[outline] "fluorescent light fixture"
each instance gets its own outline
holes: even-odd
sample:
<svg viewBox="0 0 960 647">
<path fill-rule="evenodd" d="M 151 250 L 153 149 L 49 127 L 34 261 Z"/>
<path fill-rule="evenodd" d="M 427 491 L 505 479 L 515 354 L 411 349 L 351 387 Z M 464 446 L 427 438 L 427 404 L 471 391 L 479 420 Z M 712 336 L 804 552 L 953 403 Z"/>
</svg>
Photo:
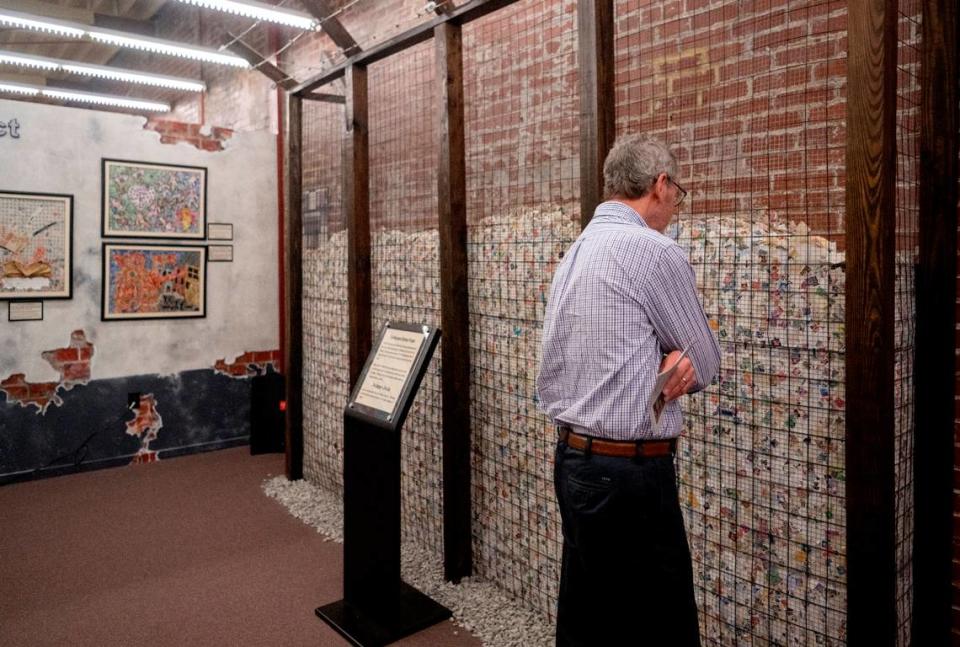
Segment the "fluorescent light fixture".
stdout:
<svg viewBox="0 0 960 647">
<path fill-rule="evenodd" d="M 57 34 L 79 38 L 83 36 L 85 31 L 80 25 L 43 17 L 37 17 L 0 8 L 0 25 L 9 25 L 16 28 Z"/>
<path fill-rule="evenodd" d="M 203 82 L 184 78 L 150 74 L 136 71 L 86 63 L 30 55 L 0 50 L 0 64 L 7 64 L 56 71 L 61 71 L 70 73 L 167 88 L 198 92 L 203 92 L 206 87 Z"/>
<path fill-rule="evenodd" d="M 86 35 L 93 40 L 111 45 L 136 49 L 178 57 L 244 68 L 250 67 L 248 61 L 236 55 L 222 53 L 215 50 L 184 45 L 151 37 L 130 35 L 112 30 L 92 27 L 87 30 Z"/>
<path fill-rule="evenodd" d="M 315 30 L 318 25 L 318 21 L 313 16 L 293 10 L 281 8 L 267 4 L 250 0 L 178 0 L 184 3 L 264 21 L 277 23 L 305 30 Z"/>
<path fill-rule="evenodd" d="M 0 51 L 0 64 L 6 64 L 48 70 L 58 70 L 60 66 L 58 63 L 51 60 L 18 53 L 4 51 Z"/>
<path fill-rule="evenodd" d="M 0 25 L 11 25 L 17 28 L 56 33 L 79 38 L 87 38 L 95 41 L 120 47 L 126 47 L 183 58 L 232 66 L 242 68 L 249 68 L 249 63 L 241 57 L 212 49 L 192 46 L 156 38 L 125 33 L 118 31 L 30 15 L 4 9 L 0 9 Z"/>
<path fill-rule="evenodd" d="M 40 89 L 35 87 L 17 83 L 13 83 L 2 81 L 0 84 L 0 92 L 18 94 L 29 96 L 36 96 L 40 94 Z"/>
<path fill-rule="evenodd" d="M 42 96 L 67 101 L 72 101 L 137 110 L 156 112 L 170 112 L 170 106 L 164 103 L 134 99 L 123 97 L 76 91 L 0 81 L 0 93 L 4 92 L 32 96 Z"/>
<path fill-rule="evenodd" d="M 182 78 L 165 76 L 112 68 L 105 66 L 64 62 L 60 67 L 66 72 L 128 82 L 196 92 L 203 92 L 206 88 L 205 82 Z"/>
<path fill-rule="evenodd" d="M 97 94 L 85 92 L 60 90 L 45 88 L 40 91 L 43 96 L 69 101 L 73 101 L 125 108 L 136 110 L 142 110 L 154 112 L 170 112 L 170 106 L 164 103 L 133 99 L 115 96 Z"/>
</svg>

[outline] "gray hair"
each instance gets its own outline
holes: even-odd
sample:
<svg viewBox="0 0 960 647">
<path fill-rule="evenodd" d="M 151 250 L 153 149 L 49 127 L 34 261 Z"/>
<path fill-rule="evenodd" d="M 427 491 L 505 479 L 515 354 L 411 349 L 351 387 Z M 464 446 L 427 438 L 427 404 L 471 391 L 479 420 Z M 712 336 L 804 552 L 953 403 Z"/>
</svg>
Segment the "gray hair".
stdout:
<svg viewBox="0 0 960 647">
<path fill-rule="evenodd" d="M 677 172 L 676 158 L 663 141 L 653 136 L 645 134 L 635 134 L 618 138 L 606 158 L 603 169 L 605 200 L 617 196 L 629 199 L 641 198 L 652 186 L 662 172 L 673 178 Z"/>
</svg>

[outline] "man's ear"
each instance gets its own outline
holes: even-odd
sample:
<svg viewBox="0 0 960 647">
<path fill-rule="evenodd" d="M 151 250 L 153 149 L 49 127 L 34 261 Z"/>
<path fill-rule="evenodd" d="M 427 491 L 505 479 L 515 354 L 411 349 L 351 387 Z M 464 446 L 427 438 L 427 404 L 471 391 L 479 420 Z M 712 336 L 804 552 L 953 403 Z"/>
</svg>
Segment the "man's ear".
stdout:
<svg viewBox="0 0 960 647">
<path fill-rule="evenodd" d="M 667 175 L 666 173 L 659 174 L 655 183 L 656 192 L 658 200 L 663 200 L 663 193 L 666 189 L 666 186 L 668 182 Z"/>
</svg>

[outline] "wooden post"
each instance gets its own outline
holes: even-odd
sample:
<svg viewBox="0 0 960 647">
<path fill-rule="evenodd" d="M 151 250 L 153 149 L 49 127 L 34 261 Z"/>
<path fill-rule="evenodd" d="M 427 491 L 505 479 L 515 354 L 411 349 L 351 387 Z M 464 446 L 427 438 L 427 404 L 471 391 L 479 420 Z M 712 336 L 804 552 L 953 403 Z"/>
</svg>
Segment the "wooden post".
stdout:
<svg viewBox="0 0 960 647">
<path fill-rule="evenodd" d="M 445 579 L 456 582 L 472 573 L 470 365 L 466 229 L 466 187 L 461 26 L 446 22 L 435 27 L 436 62 L 439 85 L 439 155 L 438 186 L 442 351 L 442 374 L 444 557 Z"/>
<path fill-rule="evenodd" d="M 581 224 L 584 228 L 590 221 L 596 206 L 602 202 L 603 180 L 603 164 L 615 138 L 615 117 L 613 35 L 613 13 L 612 0 L 578 0 L 578 24 L 580 75 L 580 140 Z"/>
<path fill-rule="evenodd" d="M 302 98 L 288 93 L 284 114 L 285 163 L 284 226 L 284 357 L 286 420 L 285 438 L 286 450 L 285 472 L 288 480 L 302 479 L 303 437 L 302 380 L 302 218 L 301 208 Z"/>
<path fill-rule="evenodd" d="M 351 389 L 355 385 L 371 347 L 371 296 L 369 194 L 369 170 L 367 76 L 366 67 L 355 65 L 347 68 L 345 76 L 346 90 L 346 126 L 343 149 L 343 203 L 348 233 L 347 285 L 350 334 L 349 351 L 349 384 Z"/>
<path fill-rule="evenodd" d="M 894 468 L 895 446 L 894 441 L 895 403 L 894 394 L 895 184 L 896 164 L 897 0 L 851 0 L 848 4 L 849 27 L 846 176 L 846 454 L 848 637 L 850 645 L 893 646 L 896 638 L 896 590 Z"/>
<path fill-rule="evenodd" d="M 949 646 L 951 639 L 954 431 L 955 354 L 951 350 L 955 347 L 957 254 L 958 104 L 957 82 L 958 74 L 957 5 L 955 0 L 924 0 L 922 18 L 919 203 L 920 239 L 916 284 L 916 323 L 914 475 L 914 544 L 919 550 L 914 550 L 913 644 Z"/>
</svg>

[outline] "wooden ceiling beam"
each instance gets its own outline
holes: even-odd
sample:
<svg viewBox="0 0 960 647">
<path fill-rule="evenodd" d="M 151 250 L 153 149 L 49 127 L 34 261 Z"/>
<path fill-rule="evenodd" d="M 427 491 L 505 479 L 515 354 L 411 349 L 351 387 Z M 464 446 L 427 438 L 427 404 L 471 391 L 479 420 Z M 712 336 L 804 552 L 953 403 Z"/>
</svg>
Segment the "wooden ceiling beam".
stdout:
<svg viewBox="0 0 960 647">
<path fill-rule="evenodd" d="M 320 102 L 332 103 L 345 104 L 346 100 L 345 96 L 341 95 L 326 93 L 309 92 L 303 94 L 302 98 Z"/>
<path fill-rule="evenodd" d="M 319 21 L 322 29 L 348 57 L 361 51 L 358 44 L 337 18 L 333 16 L 334 11 L 329 0 L 301 0 L 307 11 Z"/>
<path fill-rule="evenodd" d="M 297 85 L 296 81 L 288 76 L 281 70 L 265 59 L 258 53 L 240 40 L 235 40 L 227 46 L 227 49 L 248 61 L 253 67 L 266 76 L 278 86 L 285 90 L 289 90 Z"/>
</svg>

